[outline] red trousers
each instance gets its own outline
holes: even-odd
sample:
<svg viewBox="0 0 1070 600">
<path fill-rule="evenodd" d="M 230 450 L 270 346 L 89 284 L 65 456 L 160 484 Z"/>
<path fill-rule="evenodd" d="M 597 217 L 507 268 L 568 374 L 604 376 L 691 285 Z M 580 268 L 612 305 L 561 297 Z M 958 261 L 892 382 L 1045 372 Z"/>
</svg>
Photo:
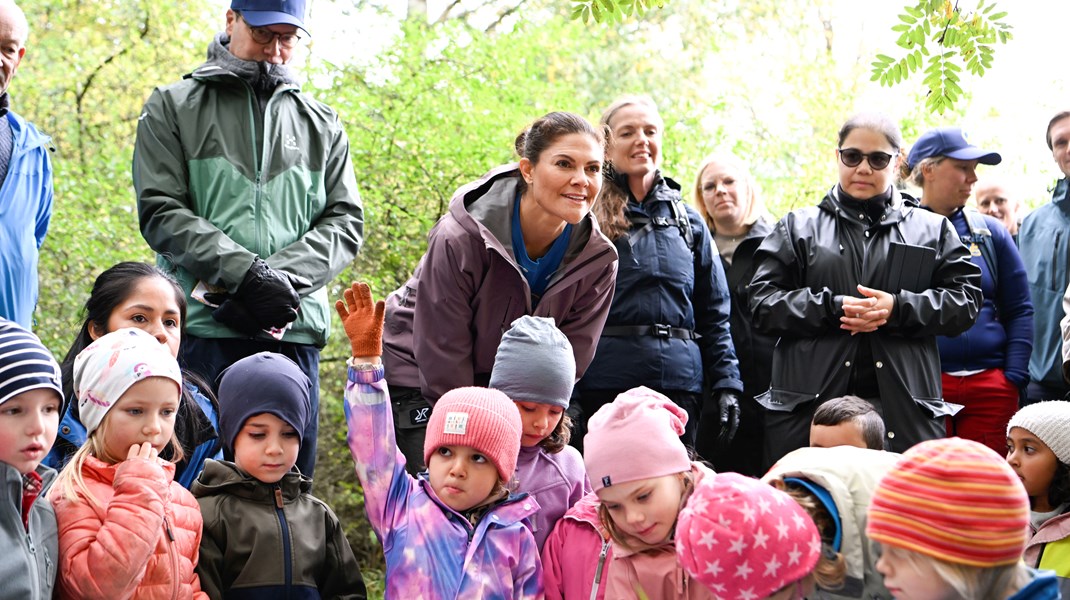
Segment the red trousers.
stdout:
<svg viewBox="0 0 1070 600">
<path fill-rule="evenodd" d="M 955 436 L 980 442 L 991 448 L 1001 456 L 1006 456 L 1006 428 L 1010 419 L 1018 409 L 1019 395 L 1018 389 L 1006 379 L 1001 369 L 991 369 L 969 376 L 954 376 L 942 373 L 943 396 L 945 401 L 965 406 L 960 412 L 946 420 L 948 436 Z"/>
</svg>

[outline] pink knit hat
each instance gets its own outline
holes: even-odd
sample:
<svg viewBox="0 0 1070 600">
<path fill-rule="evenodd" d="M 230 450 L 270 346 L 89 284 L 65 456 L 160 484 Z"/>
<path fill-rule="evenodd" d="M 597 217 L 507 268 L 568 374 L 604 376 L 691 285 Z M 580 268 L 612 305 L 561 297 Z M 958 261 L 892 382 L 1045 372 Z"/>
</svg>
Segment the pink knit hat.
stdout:
<svg viewBox="0 0 1070 600">
<path fill-rule="evenodd" d="M 688 417 L 686 411 L 658 392 L 645 387 L 638 387 L 618 395 L 614 401 L 601 407 L 588 421 L 588 434 L 584 437 L 584 463 L 594 491 L 616 484 L 668 475 L 691 470 L 691 462 L 686 448 L 678 437 L 683 434 Z"/>
<path fill-rule="evenodd" d="M 757 480 L 733 472 L 704 476 L 679 514 L 675 542 L 678 561 L 687 573 L 723 598 L 744 599 L 765 598 L 785 586 L 801 580 L 815 568 L 821 552 L 821 540 L 815 524 L 803 508 L 785 493 Z"/>
<path fill-rule="evenodd" d="M 428 464 L 433 453 L 442 446 L 464 446 L 473 448 L 483 454 L 495 464 L 502 479 L 507 482 L 513 478 L 520 448 L 523 426 L 517 405 L 500 391 L 477 387 L 465 387 L 452 390 L 442 395 L 435 405 L 427 425 L 424 447 L 424 461 Z"/>
<path fill-rule="evenodd" d="M 980 443 L 958 438 L 947 438 L 920 443 L 907 451 L 879 482 L 870 502 L 866 532 L 869 538 L 952 563 L 981 567 L 1013 564 L 1021 559 L 1029 533 L 1030 505 L 1025 489 L 1005 459 Z"/>
</svg>

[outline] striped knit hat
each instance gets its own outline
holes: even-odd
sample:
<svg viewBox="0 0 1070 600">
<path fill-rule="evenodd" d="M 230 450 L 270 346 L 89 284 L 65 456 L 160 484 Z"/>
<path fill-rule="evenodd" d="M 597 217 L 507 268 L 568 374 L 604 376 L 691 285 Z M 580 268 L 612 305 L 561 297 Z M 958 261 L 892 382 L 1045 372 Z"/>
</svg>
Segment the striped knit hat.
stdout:
<svg viewBox="0 0 1070 600">
<path fill-rule="evenodd" d="M 21 393 L 36 389 L 52 389 L 62 398 L 60 367 L 52 355 L 36 336 L 12 321 L 0 318 L 0 405 Z"/>
<path fill-rule="evenodd" d="M 947 562 L 979 567 L 988 567 L 1013 564 L 1020 560 L 1028 538 L 1030 509 L 1029 500 L 1019 479 L 1004 459 L 982 444 L 959 438 L 947 438 L 920 443 L 907 451 L 878 484 L 871 501 L 866 532 L 870 539 L 920 553 Z"/>
</svg>

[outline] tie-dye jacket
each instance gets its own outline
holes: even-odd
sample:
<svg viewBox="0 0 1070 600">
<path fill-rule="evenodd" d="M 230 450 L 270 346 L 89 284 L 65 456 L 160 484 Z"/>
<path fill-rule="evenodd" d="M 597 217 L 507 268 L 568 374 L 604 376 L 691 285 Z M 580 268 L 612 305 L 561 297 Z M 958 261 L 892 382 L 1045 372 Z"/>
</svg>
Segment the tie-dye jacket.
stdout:
<svg viewBox="0 0 1070 600">
<path fill-rule="evenodd" d="M 537 502 L 528 495 L 513 496 L 490 509 L 474 527 L 461 515 L 449 508 L 438 499 L 426 478 L 415 479 L 404 470 L 405 459 L 396 446 L 386 381 L 370 372 L 349 368 L 345 394 L 348 442 L 364 492 L 367 517 L 383 546 L 386 562 L 386 598 L 406 600 L 421 598 L 478 600 L 519 599 L 543 599 L 541 563 L 534 538 L 524 521 L 539 510 Z"/>
</svg>

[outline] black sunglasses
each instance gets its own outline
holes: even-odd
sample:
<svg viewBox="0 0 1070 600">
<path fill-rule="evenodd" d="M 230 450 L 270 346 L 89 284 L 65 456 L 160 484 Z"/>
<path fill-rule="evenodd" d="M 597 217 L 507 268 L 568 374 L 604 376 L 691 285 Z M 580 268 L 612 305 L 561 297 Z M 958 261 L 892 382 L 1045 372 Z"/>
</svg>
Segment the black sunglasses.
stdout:
<svg viewBox="0 0 1070 600">
<path fill-rule="evenodd" d="M 841 163 L 850 168 L 858 167 L 864 158 L 873 170 L 881 170 L 887 167 L 891 161 L 898 154 L 890 154 L 883 152 L 878 152 L 864 153 L 856 149 L 850 148 L 844 149 L 842 148 L 838 150 Z"/>
</svg>

